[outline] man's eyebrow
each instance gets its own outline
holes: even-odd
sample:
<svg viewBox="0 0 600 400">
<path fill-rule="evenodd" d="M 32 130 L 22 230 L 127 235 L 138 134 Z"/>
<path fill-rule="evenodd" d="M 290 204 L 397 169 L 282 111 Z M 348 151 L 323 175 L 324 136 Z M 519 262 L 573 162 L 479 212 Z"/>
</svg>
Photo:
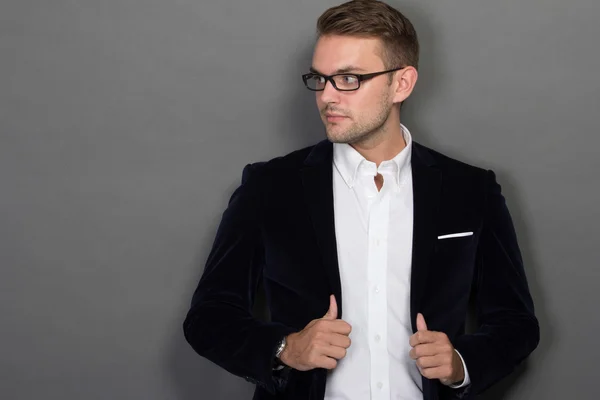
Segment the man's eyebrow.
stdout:
<svg viewBox="0 0 600 400">
<path fill-rule="evenodd" d="M 335 71 L 337 72 L 334 73 L 344 73 L 358 72 L 362 72 L 366 71 L 362 68 L 355 66 L 349 65 L 347 66 L 346 66 Z"/>
<path fill-rule="evenodd" d="M 346 73 L 359 72 L 359 71 L 363 72 L 366 71 L 362 68 L 350 65 L 336 70 L 333 74 L 341 74 Z M 321 75 L 325 75 L 313 67 L 310 67 L 310 72 Z"/>
</svg>

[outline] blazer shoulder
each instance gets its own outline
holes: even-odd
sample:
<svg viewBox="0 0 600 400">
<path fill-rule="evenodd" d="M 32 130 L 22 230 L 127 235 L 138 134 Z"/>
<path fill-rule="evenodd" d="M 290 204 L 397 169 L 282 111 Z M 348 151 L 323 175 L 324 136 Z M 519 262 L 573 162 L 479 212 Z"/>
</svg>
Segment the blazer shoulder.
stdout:
<svg viewBox="0 0 600 400">
<path fill-rule="evenodd" d="M 245 169 L 249 169 L 253 172 L 257 172 L 262 175 L 267 175 L 284 173 L 289 173 L 293 171 L 302 169 L 306 162 L 306 161 L 316 147 L 325 143 L 321 142 L 320 143 L 302 148 L 281 156 L 275 157 L 269 160 L 253 162 L 247 165 Z"/>
<path fill-rule="evenodd" d="M 414 148 L 416 155 L 422 159 L 429 160 L 430 164 L 440 168 L 443 172 L 461 175 L 467 175 L 480 177 L 484 176 L 488 173 L 488 169 L 470 164 L 461 160 L 451 157 L 443 153 L 416 142 L 414 142 Z"/>
</svg>

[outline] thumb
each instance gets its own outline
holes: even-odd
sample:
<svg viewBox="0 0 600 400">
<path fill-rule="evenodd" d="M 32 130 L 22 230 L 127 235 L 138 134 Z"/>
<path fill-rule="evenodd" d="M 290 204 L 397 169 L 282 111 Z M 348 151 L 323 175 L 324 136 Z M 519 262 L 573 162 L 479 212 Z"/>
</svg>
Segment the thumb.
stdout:
<svg viewBox="0 0 600 400">
<path fill-rule="evenodd" d="M 420 331 L 424 331 L 428 330 L 427 325 L 424 318 L 423 314 L 419 313 L 418 312 L 416 322 L 417 330 Z"/>
<path fill-rule="evenodd" d="M 334 294 L 330 295 L 330 304 L 329 308 L 327 312 L 323 318 L 329 320 L 333 320 L 337 319 L 338 312 L 337 303 Z"/>
</svg>

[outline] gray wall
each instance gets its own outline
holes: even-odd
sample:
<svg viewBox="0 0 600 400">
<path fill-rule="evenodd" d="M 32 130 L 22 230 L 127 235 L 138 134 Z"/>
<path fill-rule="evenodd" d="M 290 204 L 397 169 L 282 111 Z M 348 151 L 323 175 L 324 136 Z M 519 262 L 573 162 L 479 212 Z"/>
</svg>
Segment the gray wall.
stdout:
<svg viewBox="0 0 600 400">
<path fill-rule="evenodd" d="M 195 355 L 182 338 L 181 324 L 224 207 L 247 162 L 272 158 L 324 138 L 312 94 L 304 90 L 299 75 L 309 68 L 315 19 L 336 1 L 225 0 L 215 1 L 103 0 L 1 0 L 0 7 L 0 397 L 4 399 L 249 399 L 253 387 Z M 417 140 L 471 163 L 496 170 L 514 216 L 542 329 L 542 343 L 523 369 L 491 390 L 486 399 L 597 399 L 599 304 L 597 252 L 599 243 L 598 133 L 600 56 L 598 50 L 600 3 L 596 0 L 525 0 L 480 1 L 392 0 L 413 21 L 419 33 L 423 50 L 419 84 L 402 117 Z"/>
</svg>

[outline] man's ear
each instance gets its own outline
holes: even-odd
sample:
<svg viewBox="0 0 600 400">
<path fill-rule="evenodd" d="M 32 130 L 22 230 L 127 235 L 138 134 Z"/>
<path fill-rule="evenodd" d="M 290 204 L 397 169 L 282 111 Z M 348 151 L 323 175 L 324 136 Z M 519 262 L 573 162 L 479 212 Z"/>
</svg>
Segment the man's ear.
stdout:
<svg viewBox="0 0 600 400">
<path fill-rule="evenodd" d="M 393 100 L 394 103 L 401 103 L 409 97 L 413 90 L 415 86 L 418 79 L 418 73 L 416 69 L 412 66 L 408 66 L 400 71 L 395 72 L 393 84 L 395 88 Z"/>
</svg>

